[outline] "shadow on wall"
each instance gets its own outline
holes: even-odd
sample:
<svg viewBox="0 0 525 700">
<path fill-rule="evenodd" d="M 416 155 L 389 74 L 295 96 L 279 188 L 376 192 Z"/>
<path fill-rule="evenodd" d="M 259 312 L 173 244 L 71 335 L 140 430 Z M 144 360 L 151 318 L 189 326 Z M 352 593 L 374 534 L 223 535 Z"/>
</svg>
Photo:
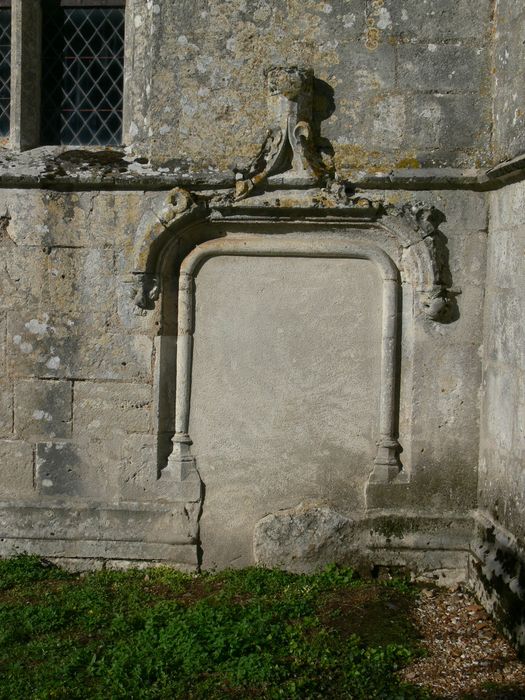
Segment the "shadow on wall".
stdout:
<svg viewBox="0 0 525 700">
<path fill-rule="evenodd" d="M 444 286 L 448 288 L 447 295 L 447 302 L 440 314 L 439 319 L 440 323 L 445 324 L 450 324 L 456 322 L 460 317 L 460 312 L 456 297 L 462 292 L 453 288 L 453 282 L 452 275 L 449 264 L 449 257 L 448 238 L 443 232 L 437 229 L 433 236 L 433 241 L 436 248 L 439 252 L 438 257 L 441 267 L 441 280 Z M 444 217 L 443 221 L 446 221 L 446 217 Z"/>
<path fill-rule="evenodd" d="M 335 152 L 331 142 L 326 138 L 321 135 L 321 123 L 333 115 L 336 109 L 335 96 L 334 89 L 326 82 L 314 77 L 313 82 L 313 103 L 312 126 L 319 154 L 326 168 L 329 177 L 335 176 L 335 166 L 333 160 Z"/>
</svg>

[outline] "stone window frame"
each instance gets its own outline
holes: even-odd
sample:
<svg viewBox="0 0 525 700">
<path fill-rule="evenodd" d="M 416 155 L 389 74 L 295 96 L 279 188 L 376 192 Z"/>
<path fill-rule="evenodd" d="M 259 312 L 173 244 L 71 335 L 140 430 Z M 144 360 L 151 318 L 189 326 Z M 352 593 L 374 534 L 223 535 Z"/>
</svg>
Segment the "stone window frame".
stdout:
<svg viewBox="0 0 525 700">
<path fill-rule="evenodd" d="M 0 0 L 0 10 L 8 10 L 11 16 L 11 8 L 12 4 L 11 0 Z M 10 128 L 9 124 L 9 129 L 6 134 L 0 135 L 0 144 L 3 145 L 7 144 L 9 140 Z M 10 65 L 9 86 L 9 92 L 11 92 L 11 67 Z M 9 104 L 9 119 L 10 119 L 11 104 Z M 9 40 L 10 50 L 11 48 L 11 35 Z M 9 103 L 12 101 L 9 99 Z M 11 63 L 11 57 L 10 60 Z"/>
<path fill-rule="evenodd" d="M 72 148 L 67 145 L 51 146 L 41 143 L 40 133 L 41 113 L 41 78 L 42 32 L 42 7 L 41 0 L 11 0 L 11 117 L 9 143 L 10 150 L 20 152 L 44 146 L 52 151 L 59 152 Z M 130 24 L 129 17 L 131 1 L 127 0 L 68 0 L 68 5 L 91 7 L 103 5 L 125 6 L 124 69 L 125 73 L 128 58 L 129 30 Z M 124 92 L 123 109 L 124 107 L 122 137 L 124 143 L 126 133 L 125 129 L 128 87 L 125 78 L 123 88 Z M 83 146 L 77 148 L 96 151 L 106 146 Z"/>
</svg>

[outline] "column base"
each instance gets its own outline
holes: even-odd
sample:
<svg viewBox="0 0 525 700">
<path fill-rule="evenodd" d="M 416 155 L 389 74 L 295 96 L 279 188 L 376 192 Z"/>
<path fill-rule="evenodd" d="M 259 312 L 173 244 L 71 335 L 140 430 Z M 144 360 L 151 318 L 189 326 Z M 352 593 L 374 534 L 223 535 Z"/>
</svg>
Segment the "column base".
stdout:
<svg viewBox="0 0 525 700">
<path fill-rule="evenodd" d="M 369 483 L 390 483 L 399 475 L 401 468 L 401 464 L 399 460 L 398 454 L 401 448 L 399 442 L 392 438 L 383 438 L 378 444 L 378 449 L 376 457 L 374 461 L 374 468 L 369 478 Z"/>
<path fill-rule="evenodd" d="M 188 435 L 176 434 L 173 438 L 173 449 L 168 459 L 167 465 L 161 472 L 157 484 L 157 488 L 164 498 L 170 498 L 175 494 L 188 501 L 199 501 L 202 496 L 202 483 L 196 467 L 195 459 L 191 454 L 190 446 L 191 440 Z"/>
</svg>

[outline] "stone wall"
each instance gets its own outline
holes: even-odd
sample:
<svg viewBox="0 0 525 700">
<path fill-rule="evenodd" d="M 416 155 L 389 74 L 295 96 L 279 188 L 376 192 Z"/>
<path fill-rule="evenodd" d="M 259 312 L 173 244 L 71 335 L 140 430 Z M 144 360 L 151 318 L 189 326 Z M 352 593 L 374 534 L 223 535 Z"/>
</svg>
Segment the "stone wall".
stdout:
<svg viewBox="0 0 525 700">
<path fill-rule="evenodd" d="M 473 551 L 472 568 L 476 590 L 489 609 L 497 615 L 513 639 L 521 645 L 525 645 L 525 616 L 523 607 L 525 566 L 524 479 L 525 447 L 525 338 L 523 318 L 525 303 L 525 186 L 520 182 L 493 193 L 491 197 L 491 219 L 489 236 L 484 327 L 483 376 L 478 502 L 480 510 Z"/>
<path fill-rule="evenodd" d="M 191 568 L 259 563 L 306 570 L 336 559 L 369 572 L 379 566 L 407 566 L 418 575 L 448 581 L 469 578 L 487 606 L 498 613 L 515 639 L 524 643 L 522 478 L 524 405 L 523 308 L 525 234 L 523 169 L 523 9 L 517 0 L 385 0 L 180 2 L 128 0 L 126 15 L 124 143 L 120 149 L 49 147 L 17 152 L 37 144 L 38 42 L 34 39 L 40 3 L 16 0 L 11 147 L 0 153 L 0 554 L 33 551 L 82 568 L 160 560 Z M 313 109 L 275 113 L 283 92 L 269 109 L 265 68 L 298 65 L 313 69 Z M 180 271 L 189 257 L 210 243 L 220 254 L 233 242 L 236 255 L 206 258 L 190 275 Z M 247 169 L 271 126 L 273 134 L 260 161 Z M 268 154 L 279 149 L 282 124 L 289 142 L 272 164 Z M 266 254 L 244 257 L 242 246 L 261 246 Z M 299 249 L 279 255 L 291 239 Z"/>
<path fill-rule="evenodd" d="M 144 509 L 134 501 L 131 510 L 118 506 L 147 466 L 149 479 L 156 479 L 156 444 L 153 434 L 152 356 L 158 324 L 154 312 L 146 319 L 135 315 L 129 278 L 125 276 L 137 222 L 151 197 L 143 193 L 73 193 L 2 190 L 2 357 L 1 522 L 2 552 L 33 551 L 52 556 L 92 561 L 94 556 L 125 559 L 175 558 L 183 564 L 185 555 L 175 553 L 181 537 L 165 536 L 163 531 L 180 516 L 183 534 L 185 517 L 181 508 L 152 504 Z"/>
<path fill-rule="evenodd" d="M 126 265 L 126 250 L 147 197 L 143 194 L 30 192 L 2 191 L 3 210 L 1 287 L 2 291 L 3 361 L 2 448 L 20 486 L 19 496 L 35 496 L 34 487 L 42 495 L 65 497 L 87 497 L 111 500 L 121 493 L 130 475 L 137 468 L 133 454 L 143 449 L 141 443 L 152 430 L 152 356 L 155 321 L 132 315 L 132 299 L 121 275 Z M 18 489 L 6 479 L 1 486 L 17 493 Z"/>
<path fill-rule="evenodd" d="M 491 221 L 489 238 L 485 312 L 483 398 L 479 487 L 480 507 L 488 511 L 493 518 L 522 539 L 525 535 L 524 511 L 523 462 L 525 455 L 525 335 L 522 321 L 525 301 L 525 189 L 522 183 L 517 183 L 491 194 Z"/>
<path fill-rule="evenodd" d="M 316 122 L 334 149 L 334 162 L 341 176 L 355 178 L 357 171 L 376 172 L 395 168 L 456 167 L 479 167 L 490 163 L 491 84 L 490 75 L 490 0 L 428 0 L 370 0 L 296 1 L 234 0 L 230 2 L 147 2 L 135 0 L 129 3 L 130 61 L 134 76 L 128 80 L 131 97 L 127 118 L 128 141 L 137 150 L 166 165 L 225 171 L 242 165 L 256 154 L 264 133 L 265 89 L 260 74 L 271 65 L 304 65 L 313 68 L 316 76 Z"/>
<path fill-rule="evenodd" d="M 494 7 L 494 117 L 493 138 L 495 161 L 507 161 L 493 169 L 507 176 L 506 186 L 490 194 L 490 220 L 487 253 L 487 273 L 485 285 L 483 362 L 478 499 L 478 511 L 470 565 L 472 585 L 488 609 L 496 615 L 513 640 L 523 648 L 525 644 L 525 615 L 523 601 L 525 597 L 525 564 L 523 504 L 523 484 L 525 413 L 524 353 L 525 227 L 524 209 L 525 193 L 520 165 L 523 161 L 524 141 L 523 85 L 518 77 L 524 56 L 524 9 L 522 3 L 505 0 L 498 0 Z"/>
<path fill-rule="evenodd" d="M 197 465 L 207 490 L 198 534 L 204 566 L 253 563 L 252 541 L 255 524 L 267 514 L 308 502 L 330 506 L 345 517 L 362 519 L 367 511 L 420 512 L 423 499 L 426 514 L 461 513 L 475 506 L 478 417 L 477 393 L 480 380 L 481 307 L 487 216 L 485 194 L 445 192 L 411 194 L 384 192 L 373 194 L 395 208 L 420 199 L 448 214 L 440 228 L 448 249 L 450 282 L 457 290 L 457 314 L 450 322 L 413 325 L 412 286 L 406 288 L 401 355 L 399 428 L 404 479 L 389 485 L 366 485 L 375 454 L 377 433 L 381 297 L 375 268 L 360 260 L 220 259 L 207 262 L 197 278 L 195 347 L 190 425 Z M 140 221 L 164 206 L 165 193 L 58 192 L 4 190 L 2 227 L 3 273 L 2 481 L 4 554 L 18 548 L 92 559 L 110 551 L 113 558 L 124 557 L 114 537 L 138 541 L 128 559 L 182 558 L 161 544 L 170 534 L 159 534 L 165 513 L 185 510 L 156 481 L 165 463 L 165 441 L 173 432 L 173 354 L 158 363 L 175 332 L 168 285 L 165 302 L 141 313 L 132 299 L 136 292 L 132 271 Z M 103 520 L 72 531 L 69 510 L 72 504 L 92 513 L 111 506 L 129 524 L 126 536 L 104 528 Z M 27 525 L 12 531 L 12 520 L 25 507 Z M 54 514 L 35 531 L 35 516 L 43 508 Z M 181 540 L 181 528 L 172 526 L 172 538 Z"/>
<path fill-rule="evenodd" d="M 523 154 L 525 147 L 525 89 L 521 75 L 525 57 L 525 8 L 519 0 L 498 0 L 495 5 L 494 83 L 494 156 L 496 162 L 509 160 Z"/>
<path fill-rule="evenodd" d="M 385 202 L 401 205 L 419 198 L 447 213 L 447 221 L 439 227 L 447 239 L 453 283 L 461 293 L 457 298 L 457 318 L 446 324 L 412 325 L 410 308 L 404 308 L 401 356 L 400 438 L 405 479 L 386 485 L 365 485 L 373 458 L 378 406 L 380 301 L 376 273 L 360 261 L 259 261 L 248 263 L 241 258 L 207 263 L 198 279 L 190 433 L 199 470 L 207 489 L 200 530 L 204 565 L 251 564 L 253 530 L 259 518 L 281 509 L 294 508 L 305 502 L 327 504 L 345 517 L 358 518 L 371 511 L 421 512 L 432 513 L 464 513 L 475 507 L 479 430 L 479 389 L 481 373 L 482 314 L 487 216 L 486 197 L 479 193 L 418 193 L 418 197 L 396 192 L 380 192 Z"/>
<path fill-rule="evenodd" d="M 207 263 L 198 277 L 190 430 L 201 477 L 206 485 L 206 503 L 201 520 L 201 536 L 205 565 L 253 564 L 252 542 L 255 523 L 270 512 L 292 507 L 304 501 L 327 502 L 344 514 L 365 511 L 364 488 L 375 454 L 374 428 L 379 405 L 381 304 L 381 280 L 372 262 L 359 260 L 271 259 L 218 258 Z"/>
</svg>

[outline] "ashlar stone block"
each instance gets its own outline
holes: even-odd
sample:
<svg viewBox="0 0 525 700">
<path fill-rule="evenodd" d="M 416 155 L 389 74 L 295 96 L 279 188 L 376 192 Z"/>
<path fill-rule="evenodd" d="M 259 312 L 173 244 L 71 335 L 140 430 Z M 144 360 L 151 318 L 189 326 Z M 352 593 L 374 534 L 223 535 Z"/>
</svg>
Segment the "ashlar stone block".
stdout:
<svg viewBox="0 0 525 700">
<path fill-rule="evenodd" d="M 80 315 L 72 315 L 33 309 L 9 314 L 7 340 L 7 355 L 9 368 L 13 376 L 49 378 L 71 378 L 110 380 L 140 378 L 151 375 L 152 339 L 144 336 L 121 333 L 104 316 L 87 318 Z"/>
<path fill-rule="evenodd" d="M 121 455 L 118 473 L 118 489 L 121 497 L 127 500 L 138 500 L 147 498 L 149 494 L 153 494 L 157 480 L 158 460 L 157 446 L 155 436 L 138 434 L 128 435 L 121 445 Z"/>
<path fill-rule="evenodd" d="M 48 261 L 48 257 L 42 248 L 15 245 L 11 239 L 7 238 L 0 246 L 0 252 L 2 259 L 2 264 L 0 268 L 0 307 L 6 309 L 14 309 L 25 306 L 38 305 L 44 290 Z M 11 227 L 8 227 L 8 232 L 11 233 Z"/>
<path fill-rule="evenodd" d="M 35 480 L 38 489 L 42 495 L 83 496 L 82 481 L 79 471 L 80 464 L 75 446 L 69 443 L 49 443 L 37 444 Z"/>
<path fill-rule="evenodd" d="M 49 254 L 49 269 L 48 274 L 49 302 L 56 308 L 61 309 L 66 313 L 78 315 L 81 311 L 88 320 L 91 315 L 109 315 L 115 311 L 116 307 L 113 267 L 114 267 L 113 250 L 109 248 L 92 248 L 88 249 L 68 248 L 55 248 Z"/>
<path fill-rule="evenodd" d="M 13 391 L 11 382 L 6 380 L 0 380 L 0 437 L 8 437 L 11 435 L 13 428 Z"/>
<path fill-rule="evenodd" d="M 113 495 L 111 467 L 115 462 L 115 455 L 111 454 L 111 446 L 100 441 L 81 440 L 74 443 L 62 441 L 40 443 L 36 445 L 35 484 L 41 495 L 70 498 L 106 498 L 111 500 Z"/>
<path fill-rule="evenodd" d="M 353 520 L 323 505 L 309 504 L 302 504 L 297 507 L 269 514 L 256 524 L 254 532 L 254 551 L 256 562 L 264 566 L 278 567 L 297 572 L 312 571 L 323 565 L 336 561 L 342 561 L 348 552 L 348 540 L 353 534 Z"/>
<path fill-rule="evenodd" d="M 75 383 L 74 421 L 75 431 L 87 431 L 99 434 L 114 430 L 123 430 L 127 432 L 149 432 L 151 425 L 152 397 L 152 388 L 148 385 L 116 382 L 98 383 L 86 381 Z"/>
<path fill-rule="evenodd" d="M 6 354 L 7 356 L 6 347 L 7 325 L 7 319 L 5 313 L 0 312 L 0 377 L 4 376 L 6 372 Z"/>
<path fill-rule="evenodd" d="M 486 33 L 489 26 L 490 11 L 491 5 L 489 0 L 432 0 L 426 3 L 419 0 L 385 0 L 383 7 L 383 13 L 387 15 L 390 21 L 390 31 L 393 35 L 414 38 L 474 38 L 478 40 Z"/>
<path fill-rule="evenodd" d="M 70 381 L 62 381 L 29 379 L 18 381 L 15 387 L 15 431 L 17 435 L 24 438 L 37 440 L 59 438 L 67 438 L 71 433 L 72 403 L 72 386 Z"/>
<path fill-rule="evenodd" d="M 479 86 L 483 75 L 488 74 L 485 57 L 477 52 L 475 48 L 461 45 L 444 45 L 430 43 L 426 45 L 402 45 L 399 50 L 399 83 L 401 88 L 413 90 L 460 91 L 466 91 L 471 90 L 473 85 Z"/>
<path fill-rule="evenodd" d="M 34 494 L 33 479 L 33 450 L 31 445 L 26 442 L 15 440 L 0 440 L 0 499 L 16 498 L 18 499 L 30 497 Z"/>
</svg>

